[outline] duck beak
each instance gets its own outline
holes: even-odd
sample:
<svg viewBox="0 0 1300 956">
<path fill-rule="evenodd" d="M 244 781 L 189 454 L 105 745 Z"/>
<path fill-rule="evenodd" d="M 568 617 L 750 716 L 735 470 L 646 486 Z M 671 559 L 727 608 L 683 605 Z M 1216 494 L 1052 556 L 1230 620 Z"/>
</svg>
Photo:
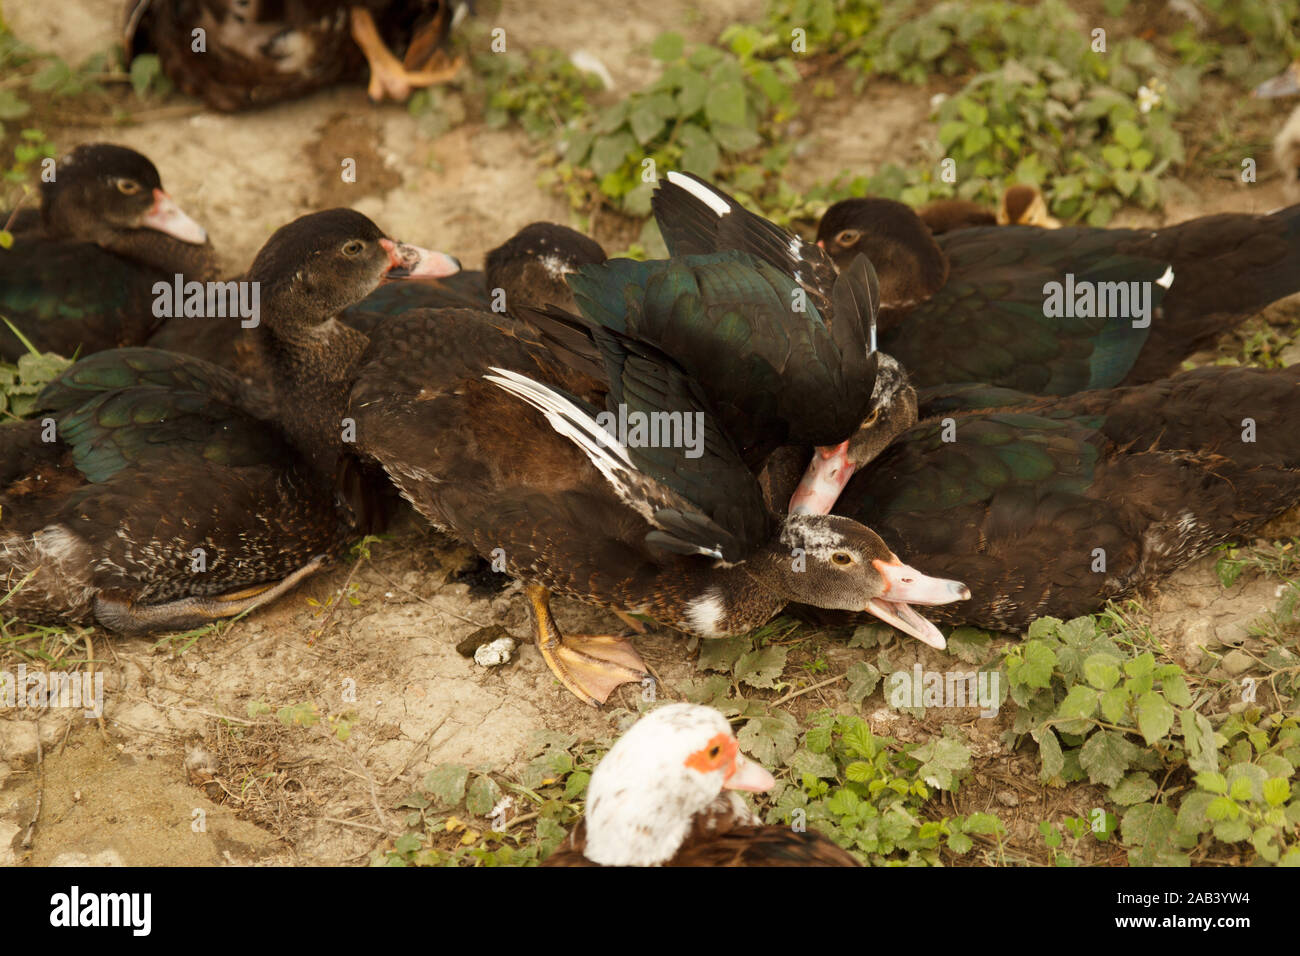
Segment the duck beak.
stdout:
<svg viewBox="0 0 1300 956">
<path fill-rule="evenodd" d="M 853 474 L 856 466 L 847 457 L 849 441 L 845 441 L 836 446 L 826 446 L 817 448 L 809 465 L 791 498 L 788 509 L 791 514 L 828 514 Z"/>
<path fill-rule="evenodd" d="M 184 242 L 201 245 L 205 243 L 208 237 L 206 231 L 200 224 L 183 212 L 171 197 L 160 188 L 154 188 L 153 193 L 154 203 L 138 222 L 141 227 L 157 230 Z"/>
<path fill-rule="evenodd" d="M 1281 74 L 1261 84 L 1252 92 L 1252 96 L 1260 98 L 1275 98 L 1300 94 L 1300 65 L 1294 64 Z"/>
<path fill-rule="evenodd" d="M 444 253 L 425 249 L 420 247 L 383 238 L 379 243 L 389 254 L 390 266 L 384 277 L 391 279 L 408 278 L 440 278 L 452 275 L 460 271 L 460 263 L 455 258 Z"/>
<path fill-rule="evenodd" d="M 911 604 L 938 605 L 969 599 L 971 595 L 966 585 L 957 581 L 929 577 L 909 566 L 903 564 L 895 555 L 891 562 L 875 559 L 872 563 L 885 582 L 885 590 L 880 597 L 871 599 L 864 610 L 926 644 L 941 650 L 946 647 L 946 640 L 934 625 L 912 609 Z"/>
<path fill-rule="evenodd" d="M 734 772 L 729 775 L 723 784 L 724 789 L 740 790 L 751 792 L 764 792 L 775 786 L 776 781 L 772 774 L 760 765 L 748 760 L 738 752 L 734 764 Z"/>
</svg>

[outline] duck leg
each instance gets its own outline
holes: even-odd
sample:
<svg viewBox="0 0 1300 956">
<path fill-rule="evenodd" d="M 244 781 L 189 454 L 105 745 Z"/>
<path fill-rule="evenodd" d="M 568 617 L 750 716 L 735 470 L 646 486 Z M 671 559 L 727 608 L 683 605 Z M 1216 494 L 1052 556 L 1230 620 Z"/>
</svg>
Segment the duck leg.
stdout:
<svg viewBox="0 0 1300 956">
<path fill-rule="evenodd" d="M 95 599 L 94 610 L 96 621 L 106 627 L 125 634 L 134 634 L 172 630 L 182 630 L 236 615 L 274 600 L 323 567 L 327 559 L 325 555 L 319 555 L 280 581 L 227 592 L 213 597 L 190 597 L 154 605 L 139 605 L 125 599 L 99 594 Z"/>
<path fill-rule="evenodd" d="M 371 70 L 368 92 L 372 100 L 381 101 L 388 95 L 400 102 L 408 98 L 413 88 L 429 86 L 453 79 L 463 62 L 458 59 L 438 69 L 410 70 L 392 54 L 380 36 L 372 15 L 366 8 L 358 6 L 350 9 L 350 25 L 353 38 L 365 55 Z"/>
<path fill-rule="evenodd" d="M 614 689 L 624 683 L 638 682 L 648 673 L 641 659 L 626 638 L 609 635 L 562 635 L 549 608 L 550 591 L 541 585 L 528 584 L 525 588 L 537 646 L 552 673 L 575 695 L 593 706 L 603 704 Z"/>
</svg>

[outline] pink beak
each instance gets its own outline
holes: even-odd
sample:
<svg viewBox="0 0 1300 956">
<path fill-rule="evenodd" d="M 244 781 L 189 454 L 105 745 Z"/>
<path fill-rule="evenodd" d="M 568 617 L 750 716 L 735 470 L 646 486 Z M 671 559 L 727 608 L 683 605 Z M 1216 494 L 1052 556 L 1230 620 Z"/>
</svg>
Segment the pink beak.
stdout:
<svg viewBox="0 0 1300 956">
<path fill-rule="evenodd" d="M 928 645 L 940 649 L 946 648 L 946 640 L 934 625 L 911 608 L 910 604 L 938 605 L 971 598 L 969 588 L 961 582 L 930 577 L 903 563 L 894 555 L 891 562 L 875 559 L 872 563 L 885 582 L 885 591 L 881 596 L 870 600 L 864 610 Z"/>
<path fill-rule="evenodd" d="M 386 274 L 386 278 L 440 278 L 452 275 L 460 271 L 460 264 L 455 258 L 441 252 L 433 251 L 409 244 L 396 242 L 386 238 L 380 240 L 380 245 L 389 253 L 390 267 Z"/>
<path fill-rule="evenodd" d="M 748 760 L 738 752 L 735 761 L 735 771 L 723 783 L 724 789 L 741 790 L 751 792 L 763 792 L 772 788 L 776 782 L 771 773 L 761 766 Z"/>
<path fill-rule="evenodd" d="M 812 460 L 790 500 L 788 511 L 792 514 L 828 514 L 855 471 L 855 465 L 847 458 L 848 440 L 836 446 L 824 446 L 816 449 Z"/>
<path fill-rule="evenodd" d="M 184 242 L 201 245 L 207 241 L 207 232 L 200 224 L 183 212 L 173 199 L 160 188 L 154 188 L 153 193 L 154 203 L 138 222 L 141 226 L 159 231 Z"/>
</svg>

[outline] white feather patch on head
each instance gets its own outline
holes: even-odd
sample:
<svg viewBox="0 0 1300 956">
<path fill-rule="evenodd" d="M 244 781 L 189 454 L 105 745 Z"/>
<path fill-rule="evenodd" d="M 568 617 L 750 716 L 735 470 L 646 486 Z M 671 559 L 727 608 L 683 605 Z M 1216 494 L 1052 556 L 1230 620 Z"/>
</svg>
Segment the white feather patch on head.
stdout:
<svg viewBox="0 0 1300 956">
<path fill-rule="evenodd" d="M 669 182 L 683 189 L 710 208 L 720 218 L 732 212 L 730 204 L 703 184 L 674 171 L 669 171 L 666 176 Z"/>
<path fill-rule="evenodd" d="M 585 856 L 602 865 L 657 865 L 671 859 L 689 833 L 694 815 L 708 807 L 722 792 L 725 777 L 722 769 L 706 773 L 686 766 L 687 758 L 705 748 L 717 734 L 733 735 L 728 721 L 712 707 L 676 702 L 659 708 L 642 717 L 610 750 L 595 769 L 588 786 L 585 814 L 587 834 Z"/>
<path fill-rule="evenodd" d="M 1173 284 L 1175 276 L 1171 265 L 1170 264 L 1160 278 L 1156 280 L 1156 284 L 1168 290 Z"/>
<path fill-rule="evenodd" d="M 832 552 L 845 549 L 846 543 L 843 535 L 832 526 L 831 516 L 807 514 L 792 514 L 787 516 L 781 535 L 781 543 L 790 549 L 802 548 L 809 557 L 829 562 Z"/>
</svg>

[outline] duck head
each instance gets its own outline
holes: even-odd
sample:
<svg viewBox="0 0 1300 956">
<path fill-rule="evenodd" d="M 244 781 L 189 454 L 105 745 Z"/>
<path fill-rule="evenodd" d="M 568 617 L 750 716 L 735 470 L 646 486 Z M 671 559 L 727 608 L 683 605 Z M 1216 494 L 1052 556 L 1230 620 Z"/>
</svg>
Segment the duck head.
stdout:
<svg viewBox="0 0 1300 956">
<path fill-rule="evenodd" d="M 729 723 L 717 710 L 695 704 L 675 703 L 658 708 L 640 719 L 618 740 L 593 771 L 588 787 L 585 814 L 587 858 L 602 865 L 657 865 L 672 859 L 690 832 L 693 818 L 710 807 L 726 791 L 767 791 L 776 783 L 769 771 L 743 757 Z M 741 803 L 733 803 L 734 812 L 748 814 Z"/>
<path fill-rule="evenodd" d="M 892 200 L 870 198 L 845 200 L 832 204 L 818 225 L 817 242 L 830 256 L 838 269 L 845 269 L 857 254 L 866 254 L 878 275 L 882 310 L 906 308 L 927 299 L 945 284 L 948 273 L 947 260 L 926 225 L 910 207 Z M 882 316 L 881 329 L 889 328 L 887 316 Z"/>
<path fill-rule="evenodd" d="M 452 256 L 389 239 L 369 218 L 350 209 L 338 208 L 303 216 L 277 230 L 256 255 L 247 277 L 260 284 L 262 301 L 268 305 L 268 324 L 279 334 L 315 328 L 331 321 L 339 312 L 364 298 L 386 279 L 444 277 L 459 271 L 459 263 Z"/>
<path fill-rule="evenodd" d="M 556 307 L 572 312 L 578 311 L 576 301 L 566 281 L 568 275 L 577 272 L 580 266 L 605 262 L 607 255 L 597 242 L 568 227 L 548 222 L 536 222 L 525 227 L 504 243 L 487 254 L 485 265 L 485 282 L 491 296 L 497 296 L 496 290 L 503 290 L 506 309 L 516 314 L 518 309 Z"/>
<path fill-rule="evenodd" d="M 852 519 L 836 515 L 787 515 L 777 543 L 765 556 L 750 558 L 749 564 L 762 584 L 785 599 L 830 610 L 866 612 L 933 647 L 943 649 L 947 643 L 936 627 L 913 609 L 912 605 L 940 605 L 970 598 L 970 590 L 961 582 L 930 577 L 903 563 L 874 531 Z"/>
<path fill-rule="evenodd" d="M 205 229 L 183 211 L 163 189 L 157 169 L 149 159 L 132 149 L 109 144 L 81 145 L 55 163 L 53 181 L 41 182 L 42 213 L 46 227 L 53 234 L 95 243 L 108 250 L 130 255 L 143 245 L 149 234 L 166 236 L 185 245 L 203 246 L 209 240 Z"/>
<path fill-rule="evenodd" d="M 918 417 L 917 395 L 901 365 L 891 356 L 879 352 L 876 379 L 872 394 L 873 410 L 849 439 L 837 445 L 817 448 L 805 473 L 791 497 L 788 510 L 793 514 L 825 514 L 829 512 L 853 474 L 876 458 L 900 435 L 915 425 Z"/>
</svg>

